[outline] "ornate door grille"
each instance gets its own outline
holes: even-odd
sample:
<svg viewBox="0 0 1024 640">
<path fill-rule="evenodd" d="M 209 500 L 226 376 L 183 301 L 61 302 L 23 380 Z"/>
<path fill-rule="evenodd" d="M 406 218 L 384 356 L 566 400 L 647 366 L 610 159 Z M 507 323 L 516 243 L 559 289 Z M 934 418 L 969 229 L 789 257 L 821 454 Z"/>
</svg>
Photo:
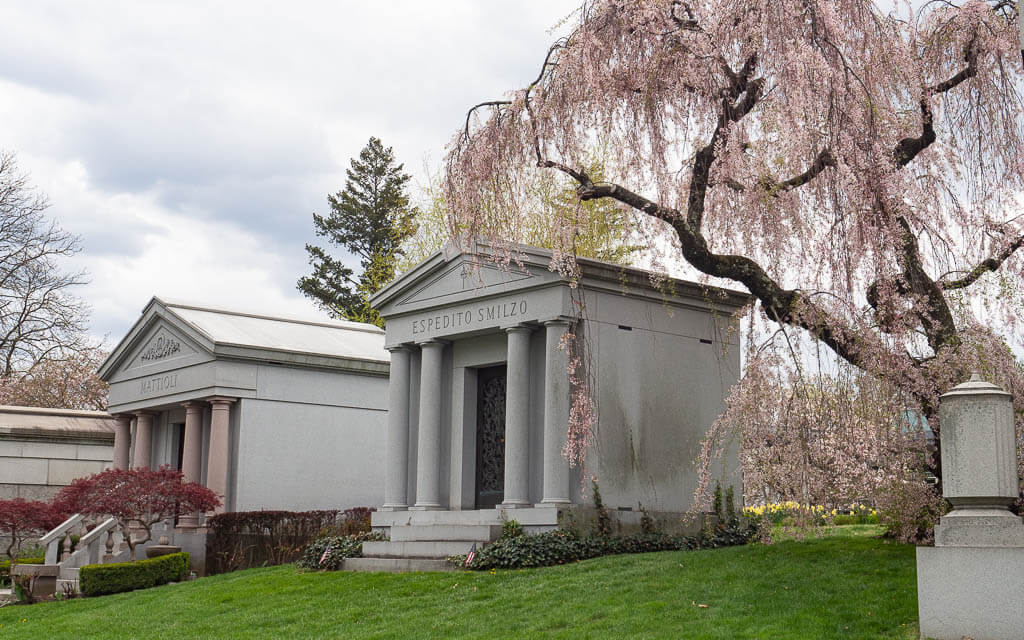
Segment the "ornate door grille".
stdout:
<svg viewBox="0 0 1024 640">
<path fill-rule="evenodd" d="M 492 508 L 502 501 L 504 488 L 505 414 L 506 386 L 506 375 L 505 366 L 479 370 L 478 377 L 477 464 L 477 488 L 476 505 L 478 509 Z"/>
</svg>

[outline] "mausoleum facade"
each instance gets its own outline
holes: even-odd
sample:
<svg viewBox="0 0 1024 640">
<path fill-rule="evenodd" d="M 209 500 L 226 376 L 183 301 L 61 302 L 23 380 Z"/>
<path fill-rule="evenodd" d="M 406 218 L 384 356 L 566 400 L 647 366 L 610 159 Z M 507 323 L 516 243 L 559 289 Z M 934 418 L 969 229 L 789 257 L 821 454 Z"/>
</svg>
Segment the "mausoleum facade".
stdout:
<svg viewBox="0 0 1024 640">
<path fill-rule="evenodd" d="M 734 312 L 747 302 L 747 295 L 672 279 L 654 285 L 648 272 L 580 258 L 578 278 L 574 283 L 550 269 L 551 252 L 522 246 L 509 267 L 498 266 L 486 256 L 493 249 L 480 243 L 470 251 L 448 246 L 383 289 L 370 301 L 386 320 L 386 347 L 391 355 L 383 510 L 399 513 L 375 515 L 374 526 L 425 521 L 416 511 L 522 510 L 512 516 L 527 524 L 535 520 L 525 510 L 539 508 L 551 514 L 561 507 L 588 503 L 587 478 L 597 477 L 606 505 L 619 510 L 686 511 L 690 506 L 697 479 L 694 462 L 703 436 L 724 407 L 723 399 L 741 371 Z M 574 376 L 589 385 L 596 417 L 584 467 L 572 467 L 564 455 L 572 400 L 568 361 L 579 356 Z"/>
<path fill-rule="evenodd" d="M 335 321 L 311 321 L 266 316 L 179 303 L 153 298 L 130 331 L 100 368 L 100 377 L 110 384 L 109 412 L 116 418 L 113 463 L 118 468 L 169 465 L 182 470 L 187 479 L 201 483 L 224 496 L 224 511 L 245 511 L 263 509 L 306 510 L 382 504 L 388 363 L 383 331 L 372 325 Z M 198 524 L 192 515 L 179 521 L 185 527 Z"/>
</svg>

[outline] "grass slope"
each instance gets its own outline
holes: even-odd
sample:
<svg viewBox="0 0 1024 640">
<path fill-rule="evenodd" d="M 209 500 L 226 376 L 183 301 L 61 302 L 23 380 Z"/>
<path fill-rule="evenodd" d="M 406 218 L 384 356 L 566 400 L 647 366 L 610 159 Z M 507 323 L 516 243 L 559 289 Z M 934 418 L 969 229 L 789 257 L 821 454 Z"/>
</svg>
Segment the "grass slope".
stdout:
<svg viewBox="0 0 1024 640">
<path fill-rule="evenodd" d="M 527 636 L 577 638 L 858 638 L 917 638 L 914 548 L 860 535 L 691 552 L 671 552 L 609 557 L 558 567 L 490 573 L 409 574 L 299 573 L 291 566 L 256 569 L 127 594 L 0 609 L 0 638 L 486 638 Z"/>
</svg>

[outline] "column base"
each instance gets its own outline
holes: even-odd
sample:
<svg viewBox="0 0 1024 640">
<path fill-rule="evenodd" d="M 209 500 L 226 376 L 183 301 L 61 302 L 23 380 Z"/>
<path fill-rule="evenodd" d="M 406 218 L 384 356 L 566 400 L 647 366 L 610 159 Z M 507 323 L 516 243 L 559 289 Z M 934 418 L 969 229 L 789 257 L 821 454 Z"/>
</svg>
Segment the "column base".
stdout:
<svg viewBox="0 0 1024 640">
<path fill-rule="evenodd" d="M 438 503 L 424 503 L 426 504 L 417 503 L 417 504 L 408 508 L 408 510 L 413 511 L 422 511 L 441 510 L 444 508 Z"/>
<path fill-rule="evenodd" d="M 572 505 L 571 501 L 567 499 L 562 500 L 543 500 L 534 506 L 538 508 L 549 507 L 567 507 Z"/>
<path fill-rule="evenodd" d="M 497 505 L 497 509 L 512 509 L 533 508 L 534 505 L 527 501 L 523 500 L 521 501 L 516 501 L 504 502 Z"/>
<path fill-rule="evenodd" d="M 408 505 L 403 503 L 387 503 L 379 508 L 379 511 L 389 512 L 396 511 L 404 511 L 409 509 Z"/>
<path fill-rule="evenodd" d="M 987 638 L 994 640 L 1015 640 L 1021 637 L 1021 630 L 1024 626 L 1024 610 L 1019 606 L 1024 599 L 1024 547 L 917 547 L 917 578 L 920 630 L 922 637 L 950 640 L 966 637 Z"/>
</svg>

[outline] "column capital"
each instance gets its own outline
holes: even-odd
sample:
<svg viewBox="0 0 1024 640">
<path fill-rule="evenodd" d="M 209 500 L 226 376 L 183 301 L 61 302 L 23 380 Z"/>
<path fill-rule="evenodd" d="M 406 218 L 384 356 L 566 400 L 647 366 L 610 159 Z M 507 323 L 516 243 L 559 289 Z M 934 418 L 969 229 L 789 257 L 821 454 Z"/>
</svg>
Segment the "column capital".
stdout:
<svg viewBox="0 0 1024 640">
<path fill-rule="evenodd" d="M 208 402 L 215 408 L 220 407 L 225 407 L 237 401 L 239 399 L 237 398 L 218 396 L 214 396 L 203 399 Z"/>
<path fill-rule="evenodd" d="M 146 417 L 155 417 L 159 412 L 148 410 L 139 410 L 141 411 L 136 411 L 130 414 L 137 418 Z"/>
<path fill-rule="evenodd" d="M 433 338 L 422 341 L 414 343 L 422 349 L 429 346 L 432 347 L 439 346 L 437 347 L 442 347 L 450 343 L 450 341 L 442 339 L 436 338 Z"/>
<path fill-rule="evenodd" d="M 534 331 L 535 327 L 527 324 L 520 323 L 518 324 L 502 327 L 502 330 L 508 333 L 530 333 Z"/>
<path fill-rule="evenodd" d="M 390 346 L 386 346 L 385 349 L 391 353 L 400 352 L 411 352 L 414 350 L 414 346 L 410 344 L 401 344 Z"/>
<path fill-rule="evenodd" d="M 573 319 L 565 316 L 556 316 L 556 317 L 545 319 L 540 322 L 546 327 L 568 326 L 573 323 Z"/>
<path fill-rule="evenodd" d="M 123 420 L 130 421 L 136 417 L 136 415 L 132 413 L 118 413 L 111 416 L 116 420 L 120 421 Z"/>
<path fill-rule="evenodd" d="M 187 410 L 201 409 L 205 407 L 206 401 L 202 400 L 191 400 L 184 402 L 179 405 Z"/>
</svg>

